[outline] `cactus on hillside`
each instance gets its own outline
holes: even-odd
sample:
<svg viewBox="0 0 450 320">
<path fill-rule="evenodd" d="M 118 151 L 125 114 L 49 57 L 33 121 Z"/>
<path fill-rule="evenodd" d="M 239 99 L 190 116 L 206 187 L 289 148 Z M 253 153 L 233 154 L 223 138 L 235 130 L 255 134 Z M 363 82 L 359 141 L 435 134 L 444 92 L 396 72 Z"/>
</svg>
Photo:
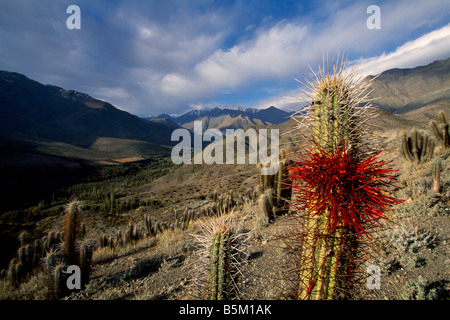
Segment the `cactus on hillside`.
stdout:
<svg viewBox="0 0 450 320">
<path fill-rule="evenodd" d="M 53 271 L 53 278 L 54 284 L 53 282 L 54 291 L 56 298 L 59 298 L 63 296 L 64 292 L 64 284 L 65 286 L 64 279 L 64 273 L 63 268 L 66 266 L 62 263 L 58 263 L 55 267 Z"/>
<path fill-rule="evenodd" d="M 81 283 L 83 287 L 84 287 L 87 282 L 88 282 L 91 269 L 92 257 L 93 251 L 95 247 L 95 241 L 94 241 L 90 239 L 86 239 L 80 244 L 79 251 L 79 265 L 81 273 Z"/>
<path fill-rule="evenodd" d="M 439 115 L 440 121 L 440 126 L 437 125 L 435 121 L 431 121 L 431 126 L 434 133 L 439 142 L 441 142 L 442 146 L 444 150 L 450 147 L 449 125 L 447 121 L 445 113 L 442 110 Z"/>
<path fill-rule="evenodd" d="M 212 237 L 210 247 L 210 270 L 209 277 L 208 300 L 228 300 L 231 296 L 231 254 L 231 247 L 230 230 L 224 226 L 222 230 L 218 230 Z"/>
<path fill-rule="evenodd" d="M 414 161 L 418 163 L 425 162 L 429 161 L 433 155 L 435 145 L 434 140 L 430 139 L 427 134 L 420 132 L 418 134 L 417 130 L 413 130 L 411 137 L 407 137 L 406 132 L 403 132 L 402 139 L 402 148 L 401 152 L 406 159 L 410 161 Z"/>
<path fill-rule="evenodd" d="M 385 168 L 386 162 L 377 160 L 378 152 L 374 148 L 372 141 L 366 142 L 368 127 L 367 122 L 372 106 L 366 100 L 368 84 L 358 83 L 354 70 L 348 74 L 344 73 L 345 61 L 333 60 L 332 71 L 328 60 L 319 66 L 319 74 L 313 73 L 314 79 L 306 82 L 312 91 L 308 93 L 312 101 L 304 116 L 294 117 L 299 123 L 299 127 L 306 143 L 306 151 L 301 155 L 301 159 L 288 168 L 294 194 L 291 206 L 303 213 L 304 224 L 301 239 L 298 299 L 335 299 L 344 298 L 349 291 L 356 266 L 356 254 L 360 237 L 363 233 L 370 238 L 370 228 L 375 226 L 376 221 L 389 217 L 385 212 L 388 207 L 401 201 L 387 195 L 393 178 L 391 169 Z"/>
<path fill-rule="evenodd" d="M 441 160 L 437 159 L 433 162 L 432 168 L 433 186 L 433 191 L 438 194 L 439 192 L 440 194 L 440 161 Z"/>
<path fill-rule="evenodd" d="M 200 250 L 198 252 L 199 256 L 197 260 L 199 273 L 196 278 L 195 282 L 198 286 L 198 293 L 201 299 L 216 300 L 227 300 L 237 298 L 238 291 L 237 288 L 238 283 L 236 278 L 239 274 L 238 267 L 242 264 L 246 257 L 245 248 L 246 236 L 231 218 L 225 216 L 221 216 L 210 221 L 209 223 L 201 225 L 202 231 L 199 235 L 193 235 L 196 239 Z"/>
<path fill-rule="evenodd" d="M 80 228 L 80 219 L 79 215 L 81 208 L 81 203 L 78 201 L 71 201 L 66 208 L 66 214 L 63 225 L 64 237 L 63 245 L 64 250 L 63 253 L 69 263 L 77 263 L 78 259 L 75 253 L 75 247 L 77 238 L 79 238 Z"/>
<path fill-rule="evenodd" d="M 257 166 L 258 174 L 258 179 L 259 183 L 258 188 L 260 194 L 266 194 L 269 198 L 266 200 L 270 200 L 270 208 L 268 208 L 270 212 L 269 216 L 273 216 L 274 217 L 278 214 L 286 213 L 288 210 L 288 203 L 290 199 L 290 195 L 291 191 L 286 185 L 288 178 L 287 163 L 288 163 L 285 157 L 286 155 L 284 149 L 280 154 L 279 167 L 277 173 L 274 175 L 262 175 L 261 172 L 262 165 L 259 162 Z M 261 201 L 265 201 L 263 196 Z"/>
</svg>

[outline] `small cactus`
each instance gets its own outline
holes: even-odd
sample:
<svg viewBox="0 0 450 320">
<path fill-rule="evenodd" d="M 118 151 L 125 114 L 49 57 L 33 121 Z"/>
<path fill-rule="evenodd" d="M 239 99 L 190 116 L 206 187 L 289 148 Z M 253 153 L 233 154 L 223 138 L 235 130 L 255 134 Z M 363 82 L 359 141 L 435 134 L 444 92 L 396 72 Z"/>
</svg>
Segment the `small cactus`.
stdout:
<svg viewBox="0 0 450 320">
<path fill-rule="evenodd" d="M 433 163 L 432 169 L 433 185 L 433 191 L 438 194 L 440 193 L 440 163 L 439 159 L 436 159 Z"/>
<path fill-rule="evenodd" d="M 59 263 L 55 266 L 53 273 L 54 289 L 55 296 L 58 298 L 62 297 L 64 288 L 64 275 L 63 271 L 64 265 L 65 264 Z"/>
<path fill-rule="evenodd" d="M 18 238 L 21 246 L 25 246 L 26 243 L 28 238 L 28 233 L 25 231 L 23 231 L 20 233 Z"/>
<path fill-rule="evenodd" d="M 259 184 L 257 188 L 258 189 L 257 193 L 262 194 L 266 192 L 270 189 L 273 194 L 274 200 L 270 198 L 272 206 L 276 208 L 276 210 L 268 209 L 271 211 L 277 212 L 278 214 L 287 212 L 287 205 L 290 199 L 291 190 L 285 186 L 288 179 L 288 177 L 286 154 L 284 150 L 281 151 L 281 157 L 279 161 L 279 165 L 278 172 L 273 175 L 262 175 L 261 172 L 262 165 L 259 162 L 257 167 L 259 180 Z M 252 198 L 249 196 L 250 200 Z M 269 164 L 265 165 L 268 166 Z"/>
<path fill-rule="evenodd" d="M 85 285 L 89 280 L 89 276 L 91 268 L 92 259 L 92 255 L 95 243 L 96 242 L 88 239 L 81 243 L 79 251 L 80 256 L 79 259 L 79 265 L 81 273 L 81 283 L 84 288 Z"/>
<path fill-rule="evenodd" d="M 10 263 L 7 275 L 7 277 L 10 283 L 15 287 L 19 286 L 18 285 L 18 276 L 16 267 L 17 263 L 15 258 L 13 258 L 13 259 Z"/>
<path fill-rule="evenodd" d="M 149 215 L 145 215 L 144 220 L 145 227 L 147 232 L 150 236 L 154 236 L 154 229 L 152 224 L 151 217 Z"/>
<path fill-rule="evenodd" d="M 47 273 L 50 275 L 53 269 L 56 262 L 56 255 L 55 251 L 49 251 L 45 257 L 45 265 Z"/>
<path fill-rule="evenodd" d="M 439 115 L 440 121 L 440 126 L 437 125 L 435 121 L 431 121 L 431 126 L 434 133 L 439 142 L 441 143 L 444 150 L 450 147 L 449 125 L 447 121 L 445 113 L 442 110 Z"/>
</svg>

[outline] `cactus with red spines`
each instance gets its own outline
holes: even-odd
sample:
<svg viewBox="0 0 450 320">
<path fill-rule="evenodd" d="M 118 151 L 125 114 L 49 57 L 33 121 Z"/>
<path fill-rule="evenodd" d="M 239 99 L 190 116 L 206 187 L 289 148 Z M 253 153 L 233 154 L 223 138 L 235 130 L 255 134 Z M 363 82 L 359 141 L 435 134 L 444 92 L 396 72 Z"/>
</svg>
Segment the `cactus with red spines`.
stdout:
<svg viewBox="0 0 450 320">
<path fill-rule="evenodd" d="M 327 65 L 319 66 L 319 75 L 314 74 L 315 81 L 309 81 L 311 103 L 306 114 L 294 119 L 298 120 L 305 139 L 309 144 L 301 159 L 288 168 L 294 194 L 291 205 L 298 210 L 303 210 L 304 230 L 301 236 L 300 281 L 298 292 L 298 299 L 342 299 L 351 286 L 359 238 L 364 235 L 370 238 L 370 229 L 375 228 L 378 221 L 388 217 L 386 210 L 391 206 L 402 201 L 388 195 L 394 177 L 393 170 L 386 167 L 387 162 L 378 160 L 379 152 L 373 148 L 372 141 L 366 142 L 368 132 L 366 124 L 371 110 L 370 102 L 366 101 L 368 84 L 357 83 L 354 70 L 348 74 L 344 73 L 345 60 L 333 62 L 333 75 L 327 57 Z"/>
</svg>

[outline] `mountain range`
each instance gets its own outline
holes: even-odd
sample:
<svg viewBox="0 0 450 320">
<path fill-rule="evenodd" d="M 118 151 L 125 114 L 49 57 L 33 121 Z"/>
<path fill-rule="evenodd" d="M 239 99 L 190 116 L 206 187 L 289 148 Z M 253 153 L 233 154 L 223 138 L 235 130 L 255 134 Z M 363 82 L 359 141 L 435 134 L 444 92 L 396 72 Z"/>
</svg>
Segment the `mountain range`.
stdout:
<svg viewBox="0 0 450 320">
<path fill-rule="evenodd" d="M 54 86 L 41 84 L 17 73 L 0 71 L 0 137 L 0 146 L 13 144 L 17 146 L 19 141 L 28 145 L 32 145 L 40 152 L 61 155 L 71 154 L 75 157 L 86 158 L 96 160 L 114 157 L 123 157 L 137 155 L 151 155 L 157 152 L 168 152 L 164 146 L 172 144 L 170 140 L 172 129 L 163 123 L 146 121 L 129 113 L 118 109 L 106 102 L 95 99 L 86 94 L 71 90 L 67 90 Z"/>
<path fill-rule="evenodd" d="M 165 119 L 178 124 L 181 126 L 190 130 L 192 129 L 195 121 L 202 121 L 203 130 L 214 128 L 224 131 L 227 129 L 236 129 L 254 125 L 259 125 L 278 124 L 289 120 L 292 113 L 290 113 L 272 106 L 265 109 L 245 108 L 222 108 L 216 107 L 211 109 L 197 110 L 191 110 L 179 116 L 171 116 L 166 114 L 162 114 L 155 117 L 147 118 L 148 120 Z"/>
<path fill-rule="evenodd" d="M 373 79 L 372 87 L 373 91 L 370 97 L 374 99 L 374 105 L 393 114 L 400 115 L 426 106 L 439 105 L 439 107 L 445 107 L 450 100 L 450 58 L 446 58 L 448 59 L 435 61 L 429 65 L 406 69 L 391 69 L 383 72 L 376 76 L 369 76 L 366 80 Z"/>
<path fill-rule="evenodd" d="M 15 72 L 0 71 L 0 148 L 4 155 L 12 155 L 11 149 L 31 151 L 35 154 L 95 161 L 102 161 L 129 157 L 140 158 L 150 157 L 156 154 L 168 154 L 174 142 L 169 140 L 174 129 L 181 127 L 192 129 L 194 121 L 202 121 L 204 130 L 211 128 L 217 128 L 221 130 L 241 128 L 252 126 L 278 125 L 289 120 L 290 113 L 271 106 L 265 109 L 239 108 L 216 108 L 201 110 L 192 110 L 178 116 L 162 115 L 144 119 L 118 109 L 109 103 L 95 99 L 86 94 L 49 85 L 44 85 Z M 435 119 L 438 110 L 449 110 L 450 100 L 450 58 L 436 61 L 428 65 L 409 69 L 390 69 L 376 76 L 368 76 L 365 81 L 372 80 L 372 96 L 375 106 L 380 109 L 378 122 L 381 127 L 384 122 L 390 126 L 426 125 L 430 119 Z M 11 160 L 4 156 L 0 162 L 2 165 Z"/>
</svg>

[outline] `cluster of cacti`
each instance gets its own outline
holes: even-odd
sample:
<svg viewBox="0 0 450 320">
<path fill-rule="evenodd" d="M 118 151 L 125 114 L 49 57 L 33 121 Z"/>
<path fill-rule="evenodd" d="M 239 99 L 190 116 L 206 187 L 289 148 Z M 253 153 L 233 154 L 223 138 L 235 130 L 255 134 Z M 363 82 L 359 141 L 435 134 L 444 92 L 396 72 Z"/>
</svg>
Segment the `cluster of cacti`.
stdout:
<svg viewBox="0 0 450 320">
<path fill-rule="evenodd" d="M 349 293 L 356 267 L 356 254 L 361 234 L 370 235 L 369 229 L 375 226 L 374 222 L 388 217 L 385 213 L 388 207 L 401 201 L 387 196 L 393 177 L 392 170 L 384 167 L 387 162 L 377 161 L 378 154 L 366 139 L 368 114 L 371 108 L 370 103 L 365 100 L 369 83 L 364 84 L 355 82 L 355 73 L 344 74 L 345 60 L 333 62 L 333 75 L 327 58 L 327 66 L 319 67 L 319 75 L 313 73 L 314 79 L 306 82 L 312 91 L 308 93 L 312 101 L 305 114 L 295 118 L 299 123 L 299 128 L 307 149 L 289 169 L 294 194 L 291 206 L 300 212 L 304 223 L 300 241 L 299 284 L 297 298 L 302 299 L 335 299 L 342 298 Z"/>
<path fill-rule="evenodd" d="M 435 120 L 431 122 L 431 126 L 434 133 L 439 142 L 441 142 L 442 146 L 443 151 L 444 150 L 450 147 L 449 125 L 447 121 L 445 113 L 442 110 L 439 115 L 440 121 L 440 125 L 436 124 Z"/>
<path fill-rule="evenodd" d="M 54 250 L 59 247 L 61 240 L 61 233 L 57 232 L 51 232 L 39 239 L 27 243 L 29 239 L 27 232 L 22 232 L 18 237 L 20 244 L 17 254 L 17 256 L 12 259 L 7 270 L 2 270 L 2 272 L 10 281 L 15 287 L 24 280 L 27 276 L 30 273 L 35 269 L 40 267 L 43 257 L 45 257 L 48 251 Z"/>
<path fill-rule="evenodd" d="M 231 189 L 228 193 L 219 195 L 217 191 L 214 191 L 211 197 L 212 203 L 209 205 L 201 209 L 199 216 L 213 216 L 230 212 L 235 208 L 241 207 L 245 202 L 245 197 L 241 195 L 236 196 Z M 255 197 L 254 193 L 249 191 L 249 196 Z"/>
<path fill-rule="evenodd" d="M 53 291 L 55 297 L 59 298 L 68 293 L 65 282 L 65 267 L 71 264 L 79 266 L 81 273 L 81 285 L 85 285 L 89 277 L 92 255 L 95 245 L 94 241 L 85 239 L 80 242 L 80 238 L 86 234 L 86 226 L 79 220 L 80 203 L 76 201 L 71 201 L 66 208 L 67 212 L 63 222 L 63 232 L 56 232 L 52 231 L 40 239 L 36 239 L 30 243 L 26 243 L 29 238 L 26 233 L 20 233 L 19 240 L 21 245 L 18 251 L 17 257 L 13 258 L 10 264 L 7 276 L 10 282 L 15 286 L 19 285 L 26 277 L 30 273 L 37 268 L 42 268 L 47 274 L 49 278 L 49 283 Z"/>
<path fill-rule="evenodd" d="M 246 259 L 245 248 L 246 237 L 235 225 L 232 221 L 225 216 L 221 216 L 201 226 L 202 231 L 199 235 L 194 235 L 200 248 L 196 253 L 200 255 L 197 260 L 199 273 L 196 280 L 199 298 L 213 300 L 229 300 L 237 297 L 237 277 L 239 273 L 238 267 Z"/>
<path fill-rule="evenodd" d="M 98 207 L 101 212 L 109 214 L 116 214 L 122 212 L 126 212 L 137 208 L 141 205 L 141 201 L 135 196 L 124 199 L 120 199 L 117 197 L 117 193 L 115 189 L 111 189 L 111 191 L 106 192 L 103 194 L 94 187 L 94 188 L 89 197 L 90 198 L 96 200 L 101 200 L 100 204 Z M 153 205 L 156 203 L 155 200 L 150 200 L 145 204 L 149 205 Z"/>
<path fill-rule="evenodd" d="M 176 210 L 175 213 L 175 219 L 174 228 L 180 228 L 183 230 L 187 230 L 185 229 L 189 226 L 190 222 L 194 220 L 194 211 L 191 209 L 186 208 L 184 211 L 184 213 L 182 215 L 181 222 L 179 218 L 178 220 L 178 214 Z"/>
<path fill-rule="evenodd" d="M 113 189 L 109 192 L 105 193 L 102 204 L 101 205 L 101 209 L 103 212 L 113 214 L 116 210 L 117 204 L 116 193 L 114 189 Z"/>
<path fill-rule="evenodd" d="M 166 222 L 160 222 L 153 224 L 150 215 L 144 215 L 143 227 L 132 222 L 130 222 L 125 230 L 118 229 L 115 235 L 107 235 L 103 233 L 100 235 L 99 242 L 99 248 L 109 248 L 114 251 L 117 248 L 133 245 L 140 241 L 149 237 L 153 237 L 167 229 L 174 229 L 176 224 L 170 224 Z"/>
<path fill-rule="evenodd" d="M 418 163 L 425 162 L 429 161 L 432 157 L 434 152 L 435 143 L 433 139 L 429 139 L 428 135 L 422 132 L 416 132 L 418 131 L 413 129 L 412 136 L 407 136 L 406 132 L 403 132 L 402 139 L 402 153 L 405 158 L 410 161 L 414 161 Z"/>
</svg>

